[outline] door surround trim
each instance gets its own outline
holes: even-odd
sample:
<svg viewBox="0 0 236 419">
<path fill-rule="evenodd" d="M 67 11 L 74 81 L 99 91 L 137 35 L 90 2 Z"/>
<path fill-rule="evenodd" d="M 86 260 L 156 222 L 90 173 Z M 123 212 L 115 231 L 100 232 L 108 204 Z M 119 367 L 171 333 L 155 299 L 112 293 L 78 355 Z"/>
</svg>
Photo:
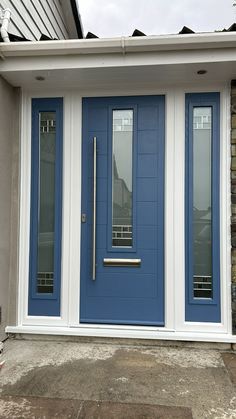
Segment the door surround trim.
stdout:
<svg viewBox="0 0 236 419">
<path fill-rule="evenodd" d="M 165 259 L 166 282 L 165 311 L 166 325 L 161 331 L 192 332 L 197 340 L 197 333 L 204 332 L 209 337 L 214 333 L 227 333 L 230 337 L 231 329 L 231 317 L 230 313 L 231 305 L 230 289 L 231 285 L 230 248 L 230 175 L 230 85 L 221 83 L 209 85 L 193 84 L 164 89 L 153 88 L 147 89 L 140 86 L 138 92 L 133 89 L 126 91 L 103 90 L 102 96 L 166 94 L 166 160 L 168 160 L 168 171 L 166 166 L 166 176 L 165 185 L 166 191 L 165 208 L 165 232 L 166 238 L 165 245 L 168 250 L 168 263 Z M 75 168 L 80 173 L 81 155 L 80 143 L 81 121 L 81 97 L 101 96 L 101 90 L 97 90 L 83 92 L 75 91 L 62 91 L 55 89 L 49 92 L 29 91 L 23 91 L 22 97 L 21 132 L 21 197 L 20 206 L 19 273 L 19 289 L 17 322 L 18 326 L 28 325 L 46 328 L 50 326 L 50 333 L 54 334 L 53 325 L 58 332 L 60 327 L 67 327 L 70 335 L 70 326 L 82 329 L 85 326 L 80 325 L 77 316 L 79 293 L 73 292 L 78 283 L 80 259 L 80 220 L 78 216 L 80 212 L 80 186 L 79 177 L 75 175 Z M 185 135 L 184 116 L 185 108 L 184 103 L 185 93 L 200 92 L 210 92 L 221 91 L 221 200 L 222 204 L 221 223 L 221 275 L 222 281 L 221 290 L 222 323 L 213 325 L 209 324 L 184 322 L 184 310 L 178 310 L 184 300 L 184 293 L 181 289 L 184 278 L 184 265 L 182 235 L 178 235 L 181 229 L 182 222 L 176 224 L 173 232 L 173 218 L 182 220 L 183 203 L 183 187 L 182 182 L 184 178 L 181 166 L 184 153 L 179 160 L 174 163 L 174 156 L 183 152 L 183 143 L 172 143 L 174 139 Z M 29 222 L 29 192 L 30 142 L 31 134 L 30 119 L 31 111 L 30 102 L 33 97 L 55 97 L 64 97 L 64 129 L 66 133 L 67 146 L 64 152 L 64 161 L 63 182 L 64 192 L 63 215 L 63 234 L 62 251 L 63 255 L 62 274 L 62 317 L 47 318 L 43 317 L 27 316 L 27 305 L 28 289 L 24 280 L 28 277 L 28 266 L 29 248 L 28 244 Z M 178 185 L 178 207 L 173 210 L 173 199 L 174 183 Z M 178 287 L 175 286 L 174 278 L 178 278 Z M 73 205 L 73 210 L 69 212 L 69 203 Z M 78 233 L 76 237 L 71 233 L 76 229 Z M 132 330 L 135 335 L 136 326 Z M 174 240 L 178 245 L 177 249 Z"/>
</svg>

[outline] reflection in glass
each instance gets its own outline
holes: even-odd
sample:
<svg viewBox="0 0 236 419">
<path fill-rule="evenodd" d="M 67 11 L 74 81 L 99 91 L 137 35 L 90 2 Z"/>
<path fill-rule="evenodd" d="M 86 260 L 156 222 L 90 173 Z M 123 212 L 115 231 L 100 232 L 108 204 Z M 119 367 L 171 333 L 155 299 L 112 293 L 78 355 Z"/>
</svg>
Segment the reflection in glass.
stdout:
<svg viewBox="0 0 236 419">
<path fill-rule="evenodd" d="M 193 115 L 193 264 L 194 286 L 194 298 L 212 298 L 212 213 L 211 190 L 211 161 L 212 123 L 212 107 L 195 107 Z"/>
<path fill-rule="evenodd" d="M 55 190 L 55 156 L 56 134 L 56 117 L 55 112 L 40 112 L 40 127 L 39 150 L 39 202 L 38 206 L 39 210 L 38 217 L 38 254 L 37 277 L 37 293 L 53 293 L 54 277 L 54 238 Z"/>
<path fill-rule="evenodd" d="M 132 247 L 132 165 L 132 148 L 133 136 L 133 110 L 113 110 L 113 168 L 112 191 L 112 245 L 121 247 Z"/>
</svg>

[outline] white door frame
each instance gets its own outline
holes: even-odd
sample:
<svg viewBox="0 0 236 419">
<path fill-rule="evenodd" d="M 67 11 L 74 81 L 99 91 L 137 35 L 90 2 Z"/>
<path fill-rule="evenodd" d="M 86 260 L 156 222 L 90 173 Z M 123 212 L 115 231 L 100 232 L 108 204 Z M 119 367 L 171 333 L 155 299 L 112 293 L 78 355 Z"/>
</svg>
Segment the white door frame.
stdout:
<svg viewBox="0 0 236 419">
<path fill-rule="evenodd" d="M 6 331 L 21 330 L 32 333 L 69 334 L 127 337 L 161 339 L 186 339 L 201 340 L 234 339 L 231 335 L 231 265 L 230 252 L 231 247 L 230 226 L 230 89 L 229 84 L 216 85 L 178 85 L 178 87 L 158 88 L 137 88 L 123 91 L 103 90 L 102 96 L 143 95 L 164 94 L 166 99 L 165 180 L 165 327 L 148 327 L 109 325 L 83 325 L 79 323 L 80 274 L 81 176 L 82 101 L 82 97 L 101 96 L 101 91 L 53 90 L 44 94 L 38 91 L 23 91 L 22 96 L 21 164 L 20 234 L 19 241 L 19 282 L 18 327 L 8 327 Z M 220 195 L 221 209 L 220 213 L 221 253 L 221 304 L 222 322 L 218 324 L 185 322 L 185 237 L 184 233 L 185 223 L 184 215 L 185 153 L 185 93 L 208 92 L 221 92 L 221 116 Z M 30 216 L 31 140 L 31 97 L 64 97 L 64 144 L 63 167 L 63 212 L 62 221 L 63 225 L 62 244 L 62 280 L 61 303 L 62 311 L 60 317 L 39 317 L 27 315 Z"/>
</svg>

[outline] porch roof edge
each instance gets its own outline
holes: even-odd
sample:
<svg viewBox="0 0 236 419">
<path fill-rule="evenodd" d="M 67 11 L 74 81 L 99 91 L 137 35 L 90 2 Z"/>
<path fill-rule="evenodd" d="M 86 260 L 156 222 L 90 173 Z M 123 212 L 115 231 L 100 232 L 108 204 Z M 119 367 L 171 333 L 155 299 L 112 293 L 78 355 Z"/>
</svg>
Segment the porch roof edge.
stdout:
<svg viewBox="0 0 236 419">
<path fill-rule="evenodd" d="M 236 48 L 236 33 L 221 32 L 219 33 L 188 34 L 183 37 L 180 35 L 166 35 L 156 36 L 134 37 L 124 37 L 114 38 L 94 39 L 66 40 L 26 42 L 0 43 L 0 55 L 6 57 L 29 56 L 76 55 L 81 54 L 85 55 L 94 54 L 102 54 L 119 53 L 123 54 L 135 52 L 148 52 L 192 50 L 213 49 L 222 48 Z"/>
</svg>

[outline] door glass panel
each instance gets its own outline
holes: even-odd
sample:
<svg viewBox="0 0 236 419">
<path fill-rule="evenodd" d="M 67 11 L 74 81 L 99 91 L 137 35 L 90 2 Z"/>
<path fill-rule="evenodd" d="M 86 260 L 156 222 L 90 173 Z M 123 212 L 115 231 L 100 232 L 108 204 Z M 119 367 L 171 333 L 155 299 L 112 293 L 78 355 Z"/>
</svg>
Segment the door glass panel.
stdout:
<svg viewBox="0 0 236 419">
<path fill-rule="evenodd" d="M 133 187 L 132 170 L 133 135 L 133 110 L 113 110 L 113 163 L 112 196 L 112 245 L 115 247 L 132 247 L 133 241 L 132 192 Z"/>
<path fill-rule="evenodd" d="M 55 161 L 56 131 L 56 116 L 55 112 L 40 112 L 40 128 L 39 151 L 39 198 L 38 229 L 38 249 L 37 272 L 37 293 L 53 293 L 54 281 L 54 240 L 55 210 Z"/>
<path fill-rule="evenodd" d="M 212 180 L 211 169 L 212 149 L 211 151 L 212 137 L 212 107 L 195 107 L 193 112 L 193 264 L 194 286 L 194 298 L 212 298 L 212 211 L 211 186 Z"/>
</svg>

